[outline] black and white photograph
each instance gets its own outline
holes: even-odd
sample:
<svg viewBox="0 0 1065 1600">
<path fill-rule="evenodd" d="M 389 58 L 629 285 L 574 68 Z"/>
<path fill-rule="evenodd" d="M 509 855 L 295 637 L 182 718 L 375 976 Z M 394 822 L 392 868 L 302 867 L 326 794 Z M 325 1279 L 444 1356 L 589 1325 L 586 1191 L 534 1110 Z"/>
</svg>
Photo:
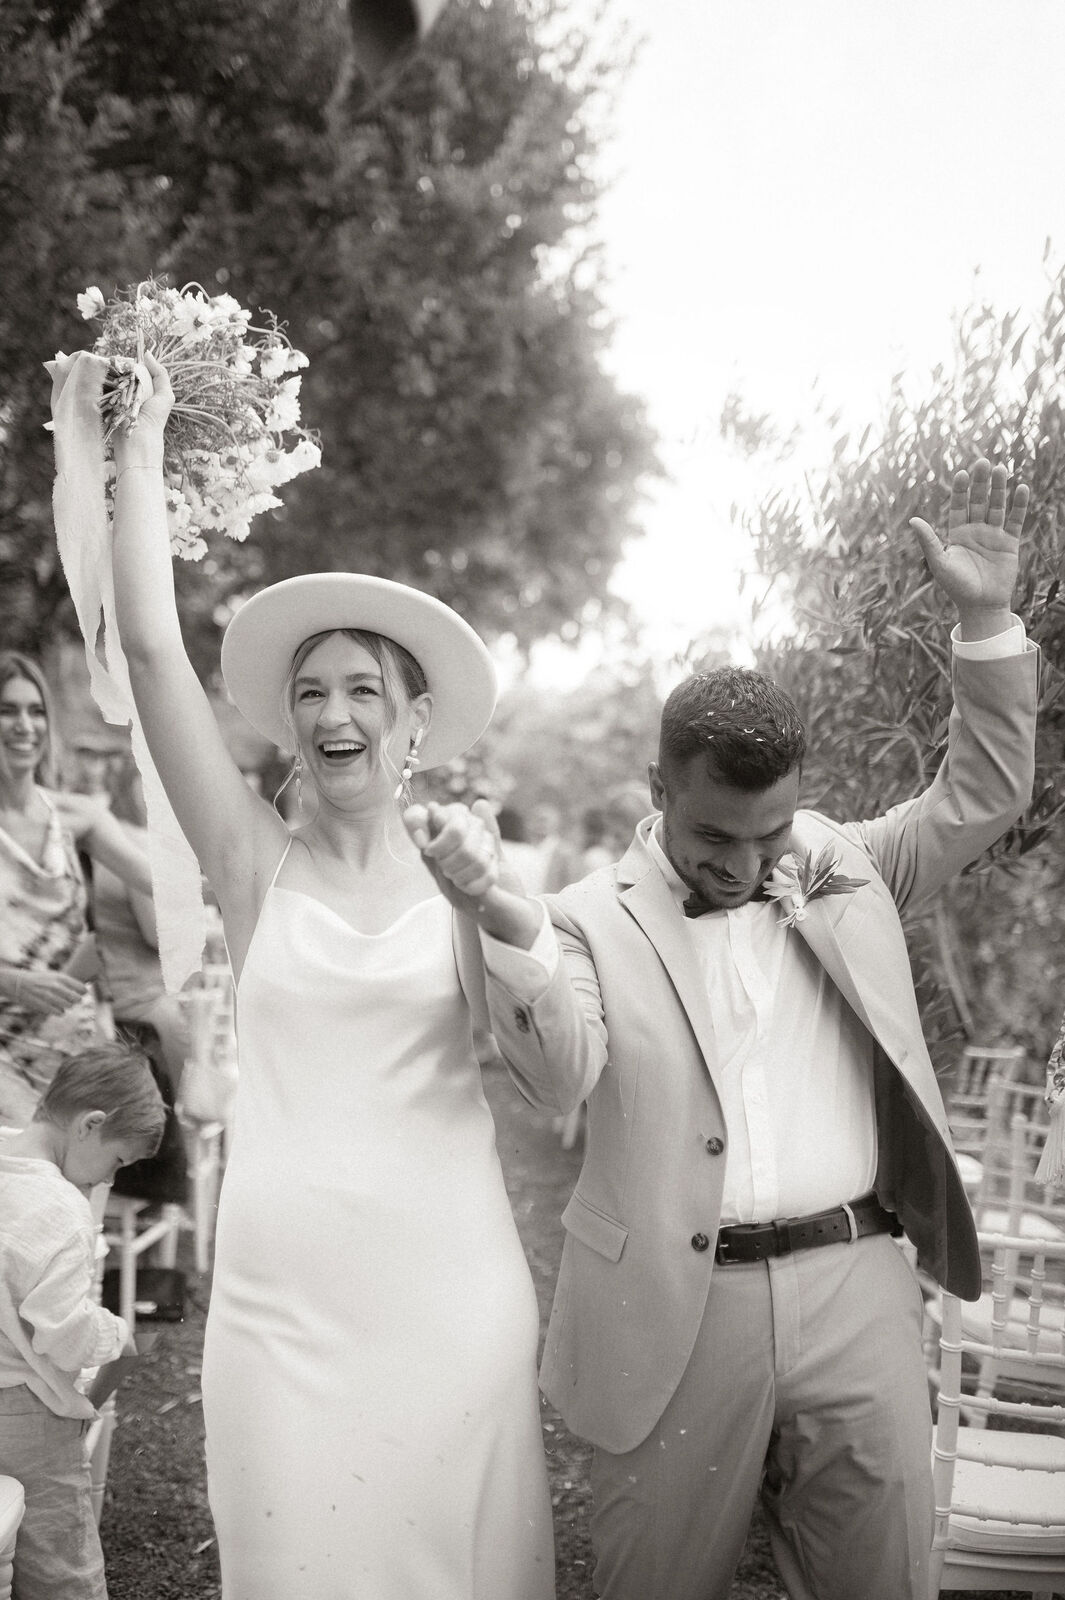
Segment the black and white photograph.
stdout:
<svg viewBox="0 0 1065 1600">
<path fill-rule="evenodd" d="M 1065 12 L 1055 0 L 4 0 L 0 0 L 0 1600 L 1065 1600 Z"/>
</svg>

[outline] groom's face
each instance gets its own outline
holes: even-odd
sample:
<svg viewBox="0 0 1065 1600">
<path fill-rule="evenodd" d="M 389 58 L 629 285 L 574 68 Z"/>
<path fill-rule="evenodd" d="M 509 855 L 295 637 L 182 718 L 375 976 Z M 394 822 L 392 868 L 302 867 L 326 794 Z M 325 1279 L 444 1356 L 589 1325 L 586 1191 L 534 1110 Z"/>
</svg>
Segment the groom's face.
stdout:
<svg viewBox="0 0 1065 1600">
<path fill-rule="evenodd" d="M 652 800 L 662 813 L 661 836 L 664 852 L 683 881 L 717 909 L 733 909 L 748 902 L 788 848 L 801 777 L 797 768 L 767 788 L 754 791 L 741 789 L 712 774 L 703 758 L 698 756 L 664 780 L 656 763 L 650 767 Z"/>
</svg>

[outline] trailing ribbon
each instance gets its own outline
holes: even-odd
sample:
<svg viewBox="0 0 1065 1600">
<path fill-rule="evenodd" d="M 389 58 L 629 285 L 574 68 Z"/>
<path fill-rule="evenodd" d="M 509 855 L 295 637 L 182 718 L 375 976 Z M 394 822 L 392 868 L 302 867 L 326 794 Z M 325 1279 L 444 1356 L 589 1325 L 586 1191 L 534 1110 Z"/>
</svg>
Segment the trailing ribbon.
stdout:
<svg viewBox="0 0 1065 1600">
<path fill-rule="evenodd" d="M 143 781 L 148 830 L 148 845 L 163 979 L 168 992 L 175 993 L 200 966 L 206 931 L 199 865 L 180 828 L 151 759 L 136 710 L 116 619 L 112 563 L 112 531 L 106 505 L 104 425 L 99 406 L 108 359 L 86 352 L 79 352 L 44 363 L 53 380 L 51 405 L 56 464 L 53 508 L 59 555 L 84 640 L 91 692 L 107 723 L 130 728 L 133 756 Z"/>
<path fill-rule="evenodd" d="M 1065 1016 L 1064 1016 L 1048 1063 L 1045 1096 L 1049 1114 L 1049 1126 L 1045 1144 L 1035 1176 L 1038 1182 L 1065 1187 L 1065 1059 Z"/>
</svg>

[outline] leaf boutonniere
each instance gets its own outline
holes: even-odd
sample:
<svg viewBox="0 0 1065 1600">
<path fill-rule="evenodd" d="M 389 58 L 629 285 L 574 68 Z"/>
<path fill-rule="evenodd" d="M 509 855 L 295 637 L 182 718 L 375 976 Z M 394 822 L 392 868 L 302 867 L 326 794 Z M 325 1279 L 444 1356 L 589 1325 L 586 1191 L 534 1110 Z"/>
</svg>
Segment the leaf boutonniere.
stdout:
<svg viewBox="0 0 1065 1600">
<path fill-rule="evenodd" d="M 793 853 L 783 857 L 764 886 L 765 893 L 776 900 L 791 899 L 792 910 L 779 920 L 785 928 L 805 919 L 807 903 L 818 897 L 852 893 L 867 883 L 867 879 L 848 878 L 838 872 L 839 858 L 827 844 L 814 858 L 812 851 L 807 851 L 800 857 Z"/>
</svg>

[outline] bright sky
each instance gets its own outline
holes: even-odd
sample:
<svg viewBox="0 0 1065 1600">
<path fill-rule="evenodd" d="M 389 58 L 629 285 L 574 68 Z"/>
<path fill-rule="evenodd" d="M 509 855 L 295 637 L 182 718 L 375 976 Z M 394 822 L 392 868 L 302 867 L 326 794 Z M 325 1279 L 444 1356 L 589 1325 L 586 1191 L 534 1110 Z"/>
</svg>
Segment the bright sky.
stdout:
<svg viewBox="0 0 1065 1600">
<path fill-rule="evenodd" d="M 730 501 L 757 493 L 757 486 L 718 444 L 718 416 L 732 389 L 788 425 L 805 414 L 813 386 L 862 423 L 875 420 L 891 374 L 902 366 L 920 375 L 949 354 L 952 314 L 979 295 L 1003 310 L 1035 307 L 1045 296 L 1044 244 L 1053 239 L 1052 265 L 1065 262 L 1065 9 L 1060 0 L 642 0 L 613 0 L 647 42 L 624 90 L 604 167 L 613 180 L 599 213 L 619 325 L 613 357 L 621 380 L 646 396 L 674 482 L 662 488 L 614 584 L 646 621 L 648 647 L 663 652 L 715 623 L 743 625 L 746 611 L 736 596 L 735 570 L 746 554 L 728 519 Z"/>
</svg>

